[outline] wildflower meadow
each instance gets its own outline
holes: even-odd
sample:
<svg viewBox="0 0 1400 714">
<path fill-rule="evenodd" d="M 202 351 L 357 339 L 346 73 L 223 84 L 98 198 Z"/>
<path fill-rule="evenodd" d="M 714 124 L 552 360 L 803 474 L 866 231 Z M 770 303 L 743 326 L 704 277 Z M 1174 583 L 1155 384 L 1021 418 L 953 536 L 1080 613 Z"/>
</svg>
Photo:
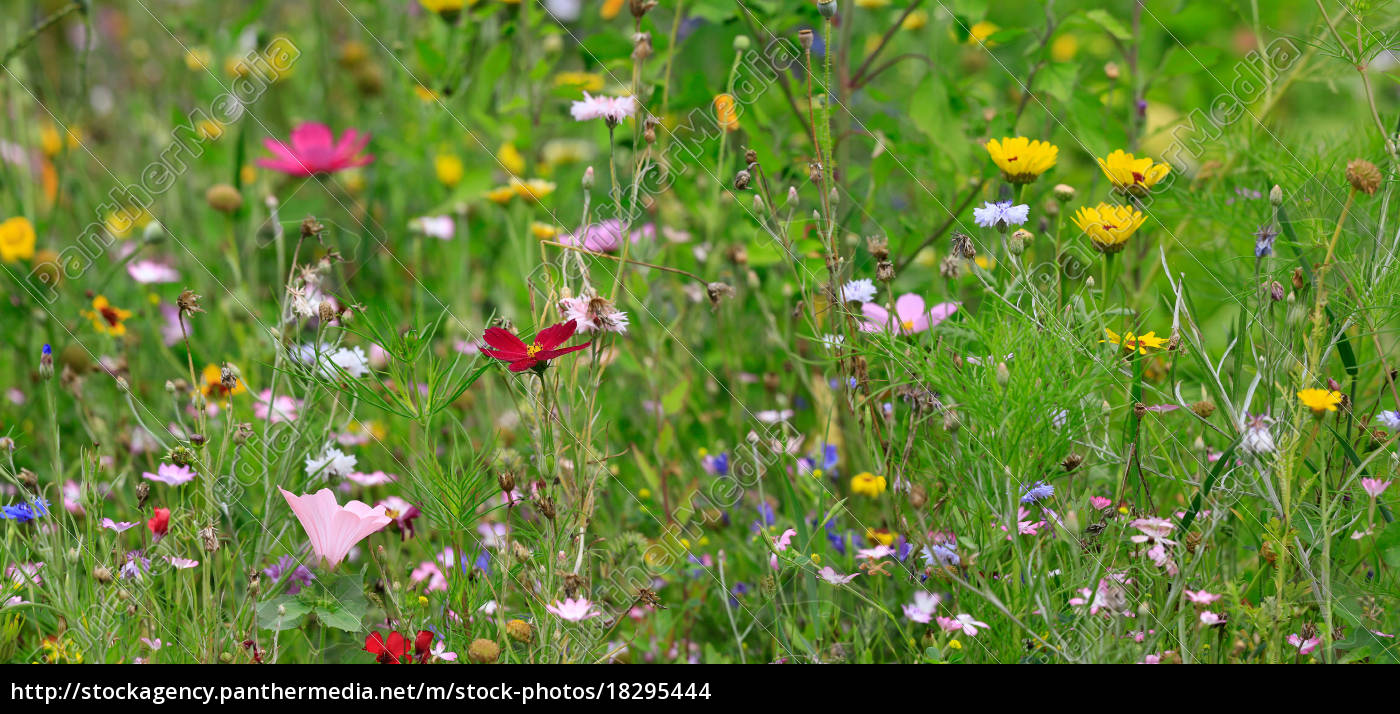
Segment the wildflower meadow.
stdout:
<svg viewBox="0 0 1400 714">
<path fill-rule="evenodd" d="M 9 0 L 0 19 L 0 658 L 1 663 L 551 664 L 570 663 L 1394 663 L 1400 655 L 1400 297 L 1400 5 L 1384 0 Z"/>
</svg>

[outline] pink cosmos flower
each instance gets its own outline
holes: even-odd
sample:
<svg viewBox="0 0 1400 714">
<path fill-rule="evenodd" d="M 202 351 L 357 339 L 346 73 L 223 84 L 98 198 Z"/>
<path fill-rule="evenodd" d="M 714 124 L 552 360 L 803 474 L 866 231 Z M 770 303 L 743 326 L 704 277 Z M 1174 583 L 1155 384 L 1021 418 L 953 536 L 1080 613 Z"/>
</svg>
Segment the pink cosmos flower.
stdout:
<svg viewBox="0 0 1400 714">
<path fill-rule="evenodd" d="M 264 389 L 259 393 L 253 406 L 255 416 L 260 419 L 269 420 L 274 423 L 297 421 L 298 410 L 302 405 L 302 401 L 285 394 L 279 395 L 273 400 L 271 389 Z"/>
<path fill-rule="evenodd" d="M 556 601 L 555 603 L 546 605 L 546 610 L 567 621 L 576 622 L 602 615 L 587 598 L 572 599 L 567 597 L 563 602 Z"/>
<path fill-rule="evenodd" d="M 1194 604 L 1201 605 L 1209 605 L 1218 600 L 1221 599 L 1222 595 L 1210 593 L 1204 590 L 1194 592 L 1189 590 L 1184 590 L 1183 593 L 1188 600 Z"/>
<path fill-rule="evenodd" d="M 166 264 L 149 260 L 142 260 L 128 264 L 127 271 L 130 277 L 138 283 L 147 284 L 173 283 L 178 281 L 180 276 L 178 271 Z"/>
<path fill-rule="evenodd" d="M 290 137 L 290 146 L 272 138 L 265 138 L 264 145 L 274 156 L 259 158 L 257 162 L 259 166 L 292 176 L 299 177 L 333 173 L 342 170 L 366 165 L 373 161 L 373 155 L 361 155 L 370 138 L 369 134 L 348 128 L 337 141 L 331 129 L 321 123 L 302 123 L 292 130 Z"/>
<path fill-rule="evenodd" d="M 961 631 L 968 636 L 977 636 L 978 628 L 991 629 L 987 623 L 975 620 L 970 614 L 960 613 L 953 618 L 937 617 L 937 623 L 944 631 L 951 632 Z"/>
<path fill-rule="evenodd" d="M 959 304 L 950 302 L 940 303 L 929 309 L 921 296 L 907 292 L 896 300 L 893 318 L 886 308 L 871 302 L 862 304 L 861 311 L 866 319 L 861 326 L 862 331 L 868 332 L 885 331 L 893 333 L 910 335 L 926 331 L 939 324 L 957 311 Z"/>
<path fill-rule="evenodd" d="M 1379 498 L 1391 484 L 1391 481 L 1383 481 L 1373 478 L 1362 478 L 1361 481 L 1363 489 L 1371 498 Z"/>
<path fill-rule="evenodd" d="M 571 106 L 571 114 L 576 121 L 587 121 L 595 119 L 603 119 L 610 127 L 614 127 L 636 112 L 637 106 L 635 98 L 631 96 L 618 97 L 600 96 L 594 97 L 585 91 L 583 100 L 573 102 Z"/>
<path fill-rule="evenodd" d="M 836 571 L 830 566 L 824 566 L 818 573 L 823 580 L 834 585 L 840 585 L 849 583 L 856 577 L 861 573 L 854 573 L 847 575 L 841 574 Z"/>
<path fill-rule="evenodd" d="M 385 514 L 383 506 L 372 508 L 359 501 L 351 501 L 344 506 L 339 505 L 329 488 L 324 488 L 314 494 L 296 496 L 284 489 L 279 489 L 310 539 L 312 550 L 318 560 L 323 561 L 328 568 L 333 568 L 345 558 L 353 546 L 371 534 L 379 531 L 391 522 L 391 518 Z"/>
<path fill-rule="evenodd" d="M 1311 653 L 1321 641 L 1320 639 L 1315 637 L 1304 640 L 1299 634 L 1291 634 L 1287 639 L 1288 643 L 1298 648 L 1298 653 L 1305 656 Z"/>
<path fill-rule="evenodd" d="M 143 478 L 164 483 L 171 486 L 179 486 L 192 480 L 198 475 L 187 466 L 179 466 L 161 463 L 156 473 L 146 472 L 142 474 Z"/>
</svg>

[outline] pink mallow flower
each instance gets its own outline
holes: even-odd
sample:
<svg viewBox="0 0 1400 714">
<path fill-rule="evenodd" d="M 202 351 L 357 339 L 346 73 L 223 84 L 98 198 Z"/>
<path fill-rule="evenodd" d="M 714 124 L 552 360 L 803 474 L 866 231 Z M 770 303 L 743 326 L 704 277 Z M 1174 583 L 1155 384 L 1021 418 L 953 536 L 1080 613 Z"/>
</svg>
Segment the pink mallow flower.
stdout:
<svg viewBox="0 0 1400 714">
<path fill-rule="evenodd" d="M 546 605 L 546 610 L 567 621 L 576 622 L 602 615 L 587 598 L 572 599 L 567 597 L 564 601 Z"/>
<path fill-rule="evenodd" d="M 302 123 L 292 130 L 289 145 L 272 138 L 265 138 L 264 144 L 274 157 L 257 159 L 259 166 L 292 176 L 301 177 L 331 173 L 368 164 L 373 161 L 373 155 L 362 154 L 371 136 L 348 128 L 337 141 L 330 127 L 319 123 Z"/>
<path fill-rule="evenodd" d="M 330 489 L 324 488 L 313 494 L 296 496 L 284 489 L 279 489 L 310 539 L 313 554 L 328 567 L 332 568 L 344 560 L 352 547 L 371 534 L 379 531 L 392 521 L 382 506 L 373 508 L 359 501 L 351 501 L 344 506 L 339 505 Z"/>
<path fill-rule="evenodd" d="M 860 328 L 866 332 L 887 331 L 893 333 L 910 335 L 926 331 L 939 324 L 957 311 L 958 303 L 944 302 L 928 308 L 922 296 L 907 292 L 896 300 L 893 317 L 885 307 L 869 302 L 862 304 L 861 309 L 865 319 Z"/>
<path fill-rule="evenodd" d="M 1362 478 L 1361 483 L 1364 491 L 1372 498 L 1379 498 L 1391 484 L 1391 481 L 1383 481 L 1373 478 Z"/>
</svg>

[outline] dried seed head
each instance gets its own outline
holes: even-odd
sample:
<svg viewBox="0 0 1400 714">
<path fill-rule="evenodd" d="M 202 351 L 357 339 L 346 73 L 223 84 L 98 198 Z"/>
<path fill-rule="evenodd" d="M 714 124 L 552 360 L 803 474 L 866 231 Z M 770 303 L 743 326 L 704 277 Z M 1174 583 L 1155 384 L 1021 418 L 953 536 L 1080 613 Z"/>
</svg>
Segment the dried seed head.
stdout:
<svg viewBox="0 0 1400 714">
<path fill-rule="evenodd" d="M 236 212 L 242 205 L 243 199 L 240 193 L 234 186 L 220 183 L 212 186 L 206 191 L 205 198 L 207 203 L 214 209 L 223 213 L 230 214 Z"/>
<path fill-rule="evenodd" d="M 799 42 L 804 51 L 809 51 L 812 49 L 814 42 L 814 35 L 812 30 L 804 28 L 799 31 Z"/>
<path fill-rule="evenodd" d="M 1378 189 L 1382 180 L 1382 176 L 1374 164 L 1364 159 L 1358 158 L 1349 162 L 1346 168 L 1346 178 L 1354 190 L 1370 195 L 1375 193 Z"/>
<path fill-rule="evenodd" d="M 180 312 L 186 316 L 204 312 L 199 303 L 201 296 L 188 289 L 182 291 L 177 300 L 177 305 Z"/>
<path fill-rule="evenodd" d="M 508 636 L 515 641 L 522 643 L 529 643 L 533 637 L 533 630 L 530 624 L 520 619 L 512 619 L 506 623 L 506 631 Z"/>
<path fill-rule="evenodd" d="M 745 170 L 741 170 L 736 173 L 734 180 L 734 186 L 736 190 L 746 190 L 749 188 L 751 180 L 751 175 L 749 171 Z"/>
<path fill-rule="evenodd" d="M 888 260 L 882 260 L 877 264 L 876 271 L 876 279 L 882 282 L 888 283 L 893 281 L 895 277 L 895 268 L 892 262 Z"/>
<path fill-rule="evenodd" d="M 961 261 L 958 257 L 950 255 L 944 258 L 940 265 L 940 275 L 946 279 L 955 279 L 959 276 L 961 267 Z"/>
<path fill-rule="evenodd" d="M 479 664 L 490 664 L 496 662 L 500 653 L 500 648 L 495 642 L 485 639 L 476 639 L 470 644 L 468 652 L 469 659 L 474 663 Z"/>
<path fill-rule="evenodd" d="M 1192 404 L 1191 409 L 1196 415 L 1204 419 L 1208 418 L 1216 411 L 1216 405 L 1212 402 L 1208 400 L 1202 400 Z"/>
<path fill-rule="evenodd" d="M 976 258 L 976 250 L 971 238 L 966 234 L 959 232 L 954 232 L 951 238 L 952 251 L 953 255 L 961 258 L 970 260 Z"/>
<path fill-rule="evenodd" d="M 1072 472 L 1078 468 L 1083 462 L 1083 456 L 1077 453 L 1071 453 L 1062 460 L 1061 465 L 1062 469 L 1066 472 Z"/>
<path fill-rule="evenodd" d="M 866 238 L 867 247 L 872 256 L 878 261 L 887 259 L 890 254 L 887 238 L 883 236 L 870 236 Z"/>
<path fill-rule="evenodd" d="M 143 509 L 149 497 L 150 486 L 148 482 L 143 481 L 136 486 L 136 493 L 138 500 L 138 509 Z"/>
<path fill-rule="evenodd" d="M 734 289 L 726 283 L 718 282 L 712 282 L 707 285 L 707 295 L 712 307 L 717 308 L 721 299 L 733 297 L 735 293 Z"/>
</svg>

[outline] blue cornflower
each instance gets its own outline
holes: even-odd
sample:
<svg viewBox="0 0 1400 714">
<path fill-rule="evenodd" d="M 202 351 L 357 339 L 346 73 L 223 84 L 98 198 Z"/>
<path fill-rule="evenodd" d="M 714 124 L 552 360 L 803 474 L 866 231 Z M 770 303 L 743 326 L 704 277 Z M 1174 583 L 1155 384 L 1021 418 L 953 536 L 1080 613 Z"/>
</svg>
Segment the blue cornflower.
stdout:
<svg viewBox="0 0 1400 714">
<path fill-rule="evenodd" d="M 1262 226 L 1256 231 L 1254 235 L 1256 239 L 1255 252 L 1256 258 L 1260 258 L 1270 255 L 1274 252 L 1274 242 L 1279 232 L 1270 224 Z"/>
<path fill-rule="evenodd" d="M 13 505 L 0 507 L 0 519 L 7 519 L 19 522 L 28 522 L 47 515 L 49 505 L 48 501 L 40 497 L 28 502 L 23 502 Z"/>
<path fill-rule="evenodd" d="M 1020 500 L 1024 504 L 1029 504 L 1049 498 L 1054 495 L 1054 487 L 1042 481 L 1038 481 L 1025 491 Z"/>
<path fill-rule="evenodd" d="M 723 452 L 716 455 L 706 455 L 702 457 L 702 467 L 709 473 L 720 476 L 727 476 L 729 473 L 729 456 L 727 452 Z"/>
<path fill-rule="evenodd" d="M 926 563 L 930 566 L 938 565 L 947 566 L 958 566 L 960 563 L 960 558 L 957 553 L 953 548 L 943 544 L 932 544 L 923 548 L 922 553 Z"/>
</svg>

